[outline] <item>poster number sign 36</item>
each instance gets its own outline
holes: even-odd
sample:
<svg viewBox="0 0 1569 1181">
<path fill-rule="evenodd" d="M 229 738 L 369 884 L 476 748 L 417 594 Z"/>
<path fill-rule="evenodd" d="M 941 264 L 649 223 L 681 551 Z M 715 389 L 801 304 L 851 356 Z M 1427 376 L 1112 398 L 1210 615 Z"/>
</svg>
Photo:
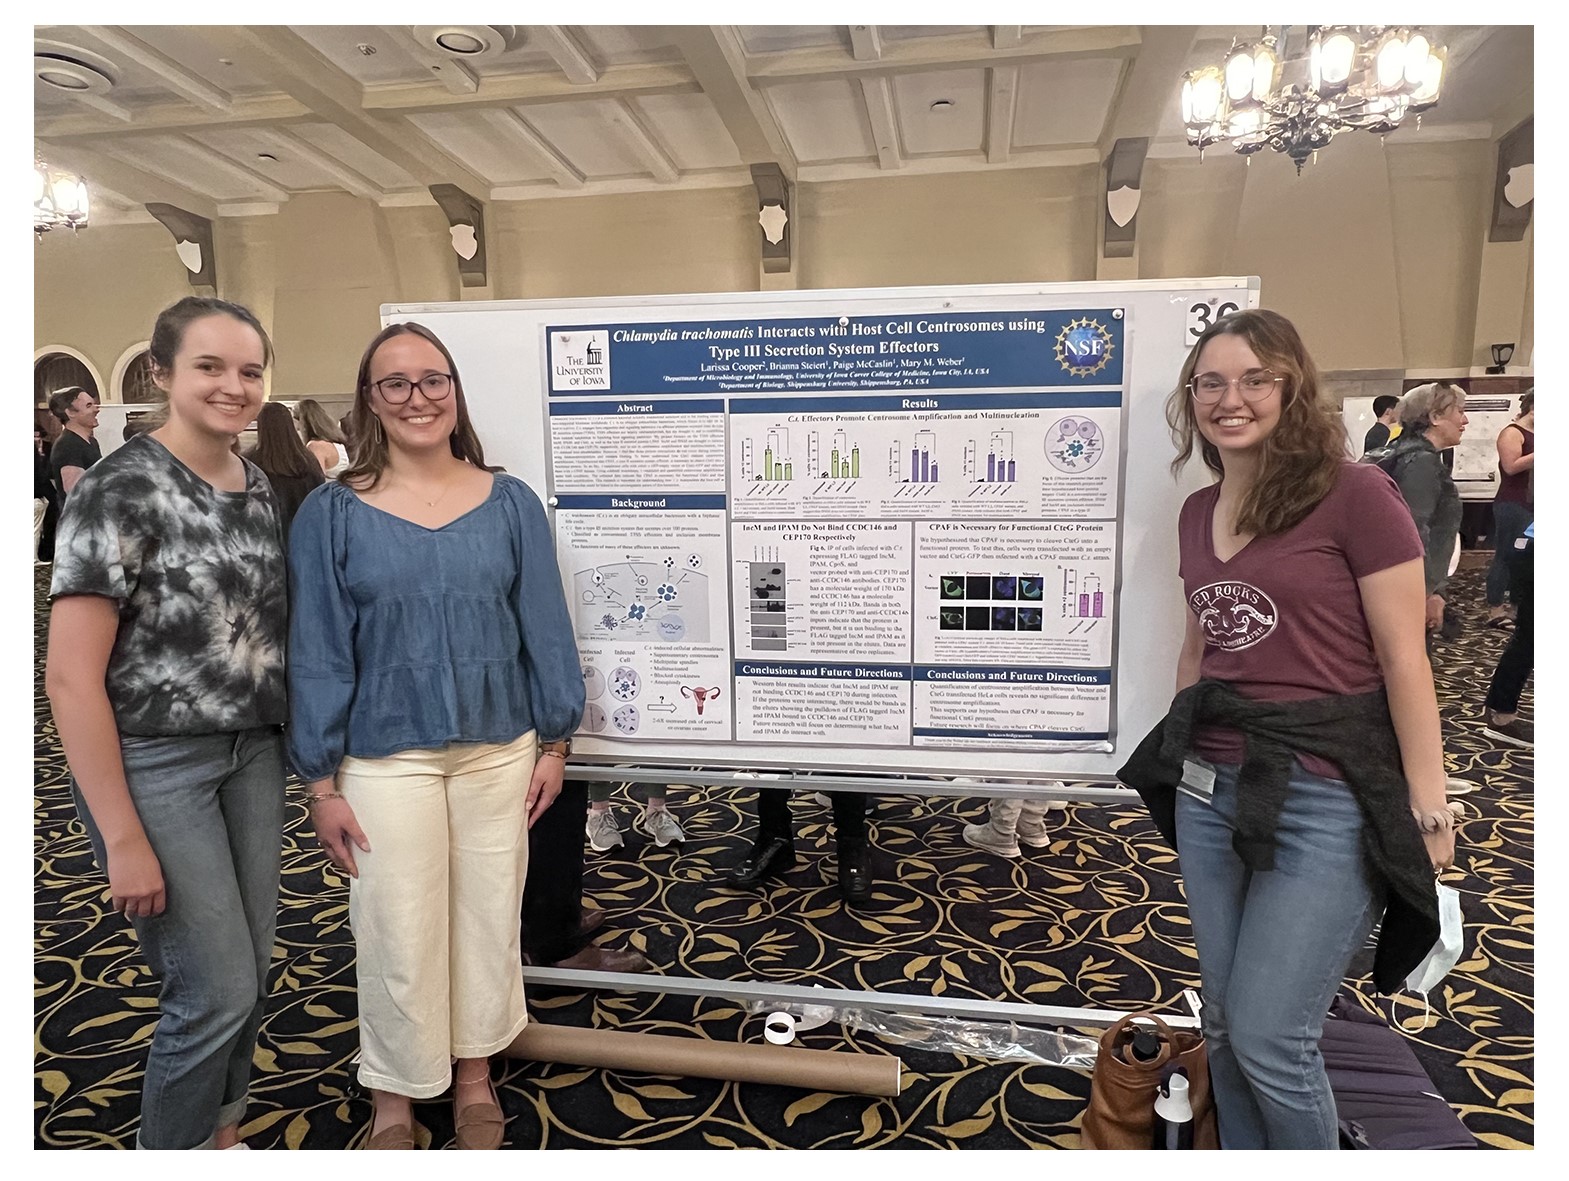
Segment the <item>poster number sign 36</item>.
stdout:
<svg viewBox="0 0 1569 1181">
<path fill-rule="evenodd" d="M 1183 341 L 1184 347 L 1190 348 L 1219 318 L 1240 310 L 1239 304 L 1231 300 L 1218 297 L 1212 297 L 1208 299 L 1196 299 L 1188 306 Z"/>
</svg>

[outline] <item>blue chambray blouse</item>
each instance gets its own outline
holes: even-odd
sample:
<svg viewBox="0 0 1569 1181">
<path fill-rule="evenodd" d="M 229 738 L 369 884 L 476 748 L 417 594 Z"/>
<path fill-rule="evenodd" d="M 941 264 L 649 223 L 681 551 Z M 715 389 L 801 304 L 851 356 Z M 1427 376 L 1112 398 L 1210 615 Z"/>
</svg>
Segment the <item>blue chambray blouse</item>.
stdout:
<svg viewBox="0 0 1569 1181">
<path fill-rule="evenodd" d="M 479 506 L 440 528 L 429 529 L 367 505 L 347 487 L 333 480 L 309 493 L 294 519 L 289 540 L 290 621 L 287 672 L 289 695 L 288 754 L 300 778 L 308 783 L 335 775 L 343 756 L 377 758 L 408 749 L 439 749 L 450 743 L 506 743 L 533 729 L 543 743 L 566 738 L 578 728 L 585 705 L 584 683 L 549 529 L 540 501 L 522 481 L 497 472 L 490 494 Z"/>
</svg>

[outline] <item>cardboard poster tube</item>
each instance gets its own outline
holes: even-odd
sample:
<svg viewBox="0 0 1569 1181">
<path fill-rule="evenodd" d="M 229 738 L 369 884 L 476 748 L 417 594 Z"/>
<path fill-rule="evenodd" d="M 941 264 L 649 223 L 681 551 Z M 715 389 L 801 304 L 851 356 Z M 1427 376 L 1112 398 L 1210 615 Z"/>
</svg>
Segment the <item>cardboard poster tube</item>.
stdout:
<svg viewBox="0 0 1569 1181">
<path fill-rule="evenodd" d="M 782 1084 L 815 1091 L 894 1097 L 900 1094 L 900 1060 L 893 1056 L 815 1050 L 777 1045 L 724 1043 L 697 1038 L 569 1027 L 532 1021 L 502 1053 L 505 1057 L 649 1073 L 682 1075 L 731 1081 Z"/>
</svg>

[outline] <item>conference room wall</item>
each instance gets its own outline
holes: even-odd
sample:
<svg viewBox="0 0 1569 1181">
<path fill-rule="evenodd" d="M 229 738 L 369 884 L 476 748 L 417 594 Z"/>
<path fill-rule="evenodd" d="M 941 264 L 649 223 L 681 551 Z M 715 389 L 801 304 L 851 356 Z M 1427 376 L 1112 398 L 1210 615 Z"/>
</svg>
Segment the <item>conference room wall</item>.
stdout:
<svg viewBox="0 0 1569 1181">
<path fill-rule="evenodd" d="M 1208 274 L 1260 274 L 1266 303 L 1298 319 L 1324 369 L 1335 371 L 1467 369 L 1494 339 L 1518 341 L 1517 364 L 1530 357 L 1531 242 L 1486 245 L 1493 147 L 1483 141 L 1382 146 L 1371 137 L 1344 137 L 1298 178 L 1284 159 L 1154 158 L 1146 163 L 1138 228 L 1138 274 L 1149 279 Z M 217 232 L 220 293 L 252 305 L 273 333 L 280 353 L 272 388 L 283 396 L 346 393 L 361 346 L 377 328 L 380 304 L 474 298 L 536 298 L 759 289 L 755 196 L 750 186 L 489 203 L 486 210 L 490 287 L 479 293 L 459 287 L 446 220 L 434 206 L 384 208 L 347 194 L 300 194 L 269 216 L 219 220 Z M 1100 176 L 1093 165 L 801 184 L 795 197 L 795 284 L 804 287 L 1087 280 L 1096 277 Z M 105 225 L 72 236 L 51 233 L 35 252 L 35 342 L 74 346 L 107 374 L 121 354 L 145 335 L 158 309 L 189 289 L 168 233 L 158 225 Z"/>
</svg>

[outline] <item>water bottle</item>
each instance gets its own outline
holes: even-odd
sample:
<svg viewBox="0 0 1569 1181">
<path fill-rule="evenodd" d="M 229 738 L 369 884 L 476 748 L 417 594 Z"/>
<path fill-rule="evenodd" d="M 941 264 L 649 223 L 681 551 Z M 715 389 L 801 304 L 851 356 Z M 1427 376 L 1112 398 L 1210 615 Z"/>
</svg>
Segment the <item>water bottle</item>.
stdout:
<svg viewBox="0 0 1569 1181">
<path fill-rule="evenodd" d="M 1194 1126 L 1193 1115 L 1188 1094 L 1188 1079 L 1180 1070 L 1170 1076 L 1159 1092 L 1155 1102 L 1151 1148 L 1159 1150 L 1193 1149 Z"/>
<path fill-rule="evenodd" d="M 1160 1041 L 1152 1031 L 1142 1027 L 1135 1028 L 1134 1035 L 1126 1049 L 1125 1058 L 1136 1065 L 1153 1061 L 1159 1056 Z"/>
</svg>

